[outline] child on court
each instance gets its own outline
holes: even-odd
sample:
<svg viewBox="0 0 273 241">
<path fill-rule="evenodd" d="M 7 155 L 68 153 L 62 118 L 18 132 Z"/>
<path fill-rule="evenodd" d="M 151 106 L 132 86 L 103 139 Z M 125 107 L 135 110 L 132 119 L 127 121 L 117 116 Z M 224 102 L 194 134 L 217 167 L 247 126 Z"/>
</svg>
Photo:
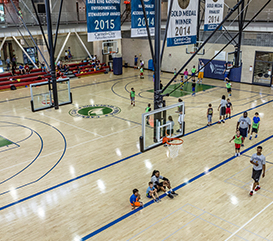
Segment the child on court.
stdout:
<svg viewBox="0 0 273 241">
<path fill-rule="evenodd" d="M 183 76 L 181 76 L 180 85 L 180 90 L 183 90 L 184 85 Z"/>
<path fill-rule="evenodd" d="M 131 105 L 135 106 L 135 92 L 134 88 L 131 88 L 130 97 L 131 101 Z"/>
<path fill-rule="evenodd" d="M 230 141 L 234 140 L 235 146 L 235 156 L 240 156 L 240 149 L 243 139 L 244 139 L 243 136 L 242 137 L 239 130 L 237 130 L 236 133 L 235 137 L 234 135 L 233 138 L 228 142 L 232 142 Z"/>
<path fill-rule="evenodd" d="M 232 103 L 231 103 L 229 98 L 227 99 L 226 110 L 226 119 L 229 118 L 230 120 L 231 116 L 231 108 L 233 111 Z"/>
<path fill-rule="evenodd" d="M 200 81 L 201 84 L 204 77 L 204 63 L 201 61 L 200 60 L 199 70 L 197 83 Z"/>
<path fill-rule="evenodd" d="M 140 78 L 143 79 L 144 79 L 144 73 L 143 75 L 144 71 L 143 67 L 141 67 L 140 70 Z"/>
<path fill-rule="evenodd" d="M 226 107 L 227 101 L 224 99 L 226 98 L 225 95 L 223 95 L 219 106 L 218 108 L 218 112 L 220 109 L 219 119 L 218 124 L 222 123 L 221 122 L 225 123 L 225 122 L 224 118 L 225 120 L 226 111 Z M 221 106 L 221 110 L 220 108 Z"/>
<path fill-rule="evenodd" d="M 157 190 L 153 185 L 153 182 L 149 182 L 148 184 L 149 186 L 146 191 L 146 196 L 149 198 L 153 198 L 154 201 L 157 202 L 161 201 L 158 195 Z"/>
<path fill-rule="evenodd" d="M 207 116 L 208 122 L 207 126 L 210 126 L 212 123 L 213 109 L 211 104 L 209 104 L 208 107 L 207 112 Z"/>
<path fill-rule="evenodd" d="M 142 207 L 143 205 L 143 203 L 139 201 L 140 199 L 140 195 L 138 189 L 133 189 L 133 193 L 130 198 L 130 203 L 132 207 L 132 210 L 136 209 L 134 208 L 137 207 Z"/>
<path fill-rule="evenodd" d="M 228 78 L 226 85 L 227 90 L 229 98 L 231 95 L 231 90 L 232 84 L 231 84 L 229 79 Z"/>
<path fill-rule="evenodd" d="M 196 85 L 195 80 L 193 80 L 192 87 L 192 96 L 195 96 L 195 89 Z"/>
<path fill-rule="evenodd" d="M 138 63 L 138 58 L 136 54 L 134 57 L 134 68 L 137 69 Z"/>
<path fill-rule="evenodd" d="M 192 80 L 195 81 L 195 76 L 196 70 L 195 65 L 194 65 L 191 71 L 192 75 Z"/>
<path fill-rule="evenodd" d="M 187 80 L 188 78 L 188 70 L 186 69 L 183 74 L 184 75 L 184 79 Z"/>
<path fill-rule="evenodd" d="M 254 131 L 256 133 L 255 138 L 259 137 L 258 136 L 258 132 L 260 123 L 260 119 L 259 114 L 260 113 L 256 112 L 254 118 L 253 116 L 252 129 L 251 134 L 249 140 L 253 139 L 252 138 L 252 135 Z"/>
<path fill-rule="evenodd" d="M 149 112 L 150 110 L 151 112 L 151 104 L 149 103 L 145 110 L 145 113 Z M 150 117 L 150 116 L 145 117 L 147 118 L 147 122 L 146 120 L 147 125 L 150 125 L 149 121 Z"/>
</svg>

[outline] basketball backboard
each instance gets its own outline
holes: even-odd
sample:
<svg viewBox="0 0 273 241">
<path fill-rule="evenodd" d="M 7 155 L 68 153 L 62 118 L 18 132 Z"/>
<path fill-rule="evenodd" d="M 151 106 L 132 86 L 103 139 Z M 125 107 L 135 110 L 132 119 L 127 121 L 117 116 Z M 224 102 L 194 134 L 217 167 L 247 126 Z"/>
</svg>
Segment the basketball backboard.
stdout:
<svg viewBox="0 0 273 241">
<path fill-rule="evenodd" d="M 105 41 L 107 42 L 102 42 L 102 53 L 105 55 L 112 54 L 110 55 L 118 53 L 118 42 L 116 41 Z"/>
<path fill-rule="evenodd" d="M 195 44 L 187 45 L 186 48 L 186 53 L 189 54 L 194 54 L 197 50 L 203 43 L 203 41 L 197 41 L 197 43 Z M 196 54 L 199 55 L 203 55 L 205 54 L 205 50 L 204 47 Z"/>
<path fill-rule="evenodd" d="M 142 135 L 140 138 L 140 148 L 142 152 L 146 151 L 150 149 L 158 146 L 162 144 L 163 137 L 166 136 L 176 138 L 183 136 L 185 133 L 185 124 L 184 120 L 185 112 L 185 107 L 184 102 L 179 102 L 169 106 L 164 107 L 142 114 Z M 181 116 L 178 112 L 180 105 L 183 113 Z M 174 121 L 171 125 L 169 117 Z M 178 118 L 181 123 L 181 127 L 178 123 Z M 173 134 L 171 133 L 173 129 Z"/>
</svg>

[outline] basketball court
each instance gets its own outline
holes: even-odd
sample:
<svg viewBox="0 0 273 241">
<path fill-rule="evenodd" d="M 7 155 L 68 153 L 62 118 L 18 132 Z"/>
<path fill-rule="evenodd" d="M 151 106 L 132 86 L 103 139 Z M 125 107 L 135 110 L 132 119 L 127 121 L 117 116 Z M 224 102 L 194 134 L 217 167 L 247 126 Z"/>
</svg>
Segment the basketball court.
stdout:
<svg viewBox="0 0 273 241">
<path fill-rule="evenodd" d="M 227 66 L 223 69 L 232 71 L 232 94 L 229 98 L 233 107 L 231 118 L 219 124 L 219 105 L 223 95 L 228 96 L 226 84 L 222 79 L 205 76 L 202 82 L 197 82 L 193 92 L 193 76 L 181 83 L 181 71 L 196 64 L 197 74 L 203 69 L 198 66 L 203 60 L 206 75 L 212 74 L 220 63 L 212 61 L 221 54 L 223 45 L 216 45 L 222 35 L 203 35 L 202 41 L 174 48 L 179 51 L 165 52 L 162 73 L 158 57 L 155 62 L 155 70 L 144 68 L 144 79 L 140 78 L 140 68 L 128 63 L 119 65 L 121 73 L 117 73 L 115 60 L 95 74 L 94 68 L 86 71 L 86 66 L 75 67 L 75 78 L 61 77 L 56 80 L 54 70 L 48 73 L 52 81 L 35 82 L 14 90 L 0 90 L 0 176 L 0 217 L 1 223 L 0 240 L 96 240 L 100 241 L 117 240 L 205 240 L 250 240 L 273 240 L 272 224 L 273 220 L 273 94 L 271 69 L 265 68 L 266 76 L 260 69 L 259 84 L 252 84 L 250 79 L 255 80 L 257 71 L 249 70 L 247 58 L 242 56 L 250 56 L 262 66 L 262 61 L 251 52 L 251 47 L 228 47 L 222 60 Z M 131 44 L 132 39 L 100 42 L 92 45 L 93 50 L 101 53 L 102 61 L 107 62 L 112 58 L 130 55 L 131 61 L 136 53 L 146 61 L 150 59 L 148 37 Z M 235 134 L 238 121 L 246 110 L 250 119 L 258 112 L 261 122 L 257 138 L 251 140 L 247 137 L 240 156 L 234 156 L 234 142 L 228 142 Z M 161 175 L 169 179 L 172 188 L 178 195 L 171 199 L 163 191 L 159 192 L 161 201 L 157 203 L 145 195 L 153 170 L 159 170 Z M 251 156 L 256 153 L 258 145 L 263 147 L 262 153 L 266 158 L 266 176 L 260 180 L 261 189 L 252 196 L 248 195 L 253 185 Z M 138 189 L 144 206 L 133 209 L 129 201 L 133 189 Z M 210 103 L 213 109 L 212 126 L 207 125 L 207 110 Z M 167 62 L 179 65 L 179 72 L 173 73 Z M 187 8 L 190 1 L 177 2 L 183 10 Z M 135 107 L 130 101 L 132 87 L 135 91 Z M 69 32 L 58 56 L 58 60 L 71 33 Z M 76 36 L 88 53 L 84 44 L 75 30 Z M 235 34 L 235 30 L 226 42 L 231 42 Z M 152 111 L 145 111 L 149 103 L 152 107 Z M 177 54 L 181 55 L 181 61 L 176 63 Z M 262 60 L 272 67 L 273 61 Z M 246 1 L 241 10 L 245 8 L 251 1 Z M 206 42 L 210 37 L 214 39 L 205 46 Z M 162 40 L 159 35 L 155 47 Z M 164 89 L 158 88 L 161 80 Z M 160 57 L 159 51 L 155 51 L 155 56 Z M 270 76 L 270 84 L 264 85 Z M 49 58 L 53 66 L 55 59 Z M 88 31 L 85 38 L 91 38 Z M 239 26 L 241 34 L 244 26 Z M 220 75 L 225 76 L 221 68 Z M 251 17 L 258 12 L 251 12 Z"/>
</svg>

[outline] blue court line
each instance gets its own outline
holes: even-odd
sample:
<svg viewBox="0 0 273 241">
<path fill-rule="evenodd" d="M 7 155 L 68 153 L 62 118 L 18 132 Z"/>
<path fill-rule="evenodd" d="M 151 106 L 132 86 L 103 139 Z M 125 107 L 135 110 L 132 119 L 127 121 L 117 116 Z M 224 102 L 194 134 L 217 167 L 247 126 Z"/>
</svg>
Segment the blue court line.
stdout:
<svg viewBox="0 0 273 241">
<path fill-rule="evenodd" d="M 16 147 L 13 147 L 0 151 L 0 153 L 7 151 L 11 151 L 10 150 L 18 148 L 18 146 L 14 146 Z"/>
<path fill-rule="evenodd" d="M 141 154 L 141 152 L 139 152 L 127 157 L 99 168 L 81 175 L 75 178 L 71 179 L 46 189 L 34 194 L 24 198 L 17 201 L 4 206 L 0 207 L 0 211 L 15 205 L 30 199 L 45 193 L 49 191 L 53 190 L 67 184 L 80 179 L 89 175 L 100 171 L 106 168 L 117 164 L 136 156 Z"/>
<path fill-rule="evenodd" d="M 89 175 L 112 166 L 129 159 L 140 154 L 142 154 L 141 151 L 130 156 L 115 162 L 109 164 L 93 171 L 91 171 L 87 173 L 73 179 L 71 179 L 67 181 L 56 185 L 50 188 L 46 189 L 42 191 L 32 195 L 13 203 L 7 205 L 2 207 L 0 207 L 0 211 L 11 206 L 15 205 L 24 201 L 32 198 L 59 187 L 81 178 Z M 208 127 L 209 126 L 205 126 L 200 128 L 185 134 L 185 136 L 189 135 L 204 129 Z M 267 102 L 264 103 L 258 106 L 248 109 L 250 110 L 254 109 L 269 103 L 273 101 L 272 99 L 271 101 Z M 233 117 L 243 113 L 244 111 L 241 112 L 236 114 L 231 117 Z M 16 118 L 22 118 L 17 116 L 16 116 Z M 32 119 L 30 119 L 36 121 L 38 120 Z M 211 125 L 218 123 L 216 122 Z M 26 118 L 26 117 L 24 118 L 29 119 L 31 118 Z M 49 124 L 45 123 L 46 124 L 50 126 Z M 8 116 L 11 117 L 13 116 Z"/>
<path fill-rule="evenodd" d="M 47 172 L 37 179 L 33 181 L 15 188 L 16 189 L 20 189 L 27 186 L 35 183 L 39 181 L 52 171 L 59 163 L 62 159 L 66 152 L 67 146 L 66 138 L 65 137 L 61 131 L 57 128 L 45 122 L 38 120 L 26 117 L 16 116 L 4 115 L 0 115 L 0 116 L 12 118 L 22 118 L 37 122 L 39 122 L 48 126 L 54 129 L 60 134 L 64 141 L 64 149 L 62 154 L 58 161 L 50 168 Z M 1 195 L 3 195 L 10 192 L 11 191 L 6 191 L 0 194 Z"/>
<path fill-rule="evenodd" d="M 34 131 L 34 132 L 40 139 L 41 146 L 39 151 L 35 158 L 26 166 L 22 169 L 13 175 L 0 182 L 0 185 L 15 177 L 24 171 L 29 167 L 37 160 L 41 153 L 43 149 L 43 140 L 41 136 L 35 131 L 26 126 L 19 124 L 14 123 L 5 121 L 0 121 L 1 122 L 7 123 L 23 127 L 28 129 Z M 4 192 L 5 193 L 0 193 L 0 195 L 2 195 L 6 193 Z"/>
<path fill-rule="evenodd" d="M 155 203 L 154 202 L 153 200 L 152 200 L 147 203 L 142 208 L 138 208 L 126 214 L 111 222 L 100 228 L 85 236 L 81 239 L 82 241 L 87 240 L 96 235 L 111 227 L 127 218 L 149 206 Z M 237 157 L 233 156 L 216 165 L 212 167 L 207 171 L 203 172 L 192 178 L 188 181 L 181 184 L 174 188 L 173 187 L 174 192 L 189 184 L 195 181 L 220 167 L 236 158 Z M 272 135 L 257 143 L 246 149 L 241 152 L 242 154 L 267 141 L 273 138 L 273 135 Z M 165 193 L 161 195 L 160 194 L 160 198 L 164 198 L 166 195 Z"/>
</svg>

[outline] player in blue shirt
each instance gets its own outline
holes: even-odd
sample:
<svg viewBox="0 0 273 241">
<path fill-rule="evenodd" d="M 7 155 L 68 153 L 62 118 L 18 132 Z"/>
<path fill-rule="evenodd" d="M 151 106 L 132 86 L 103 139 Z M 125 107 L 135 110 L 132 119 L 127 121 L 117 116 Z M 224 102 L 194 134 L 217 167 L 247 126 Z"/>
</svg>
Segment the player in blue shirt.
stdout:
<svg viewBox="0 0 273 241">
<path fill-rule="evenodd" d="M 138 65 L 138 59 L 137 55 L 135 55 L 134 60 L 134 68 L 137 69 Z"/>
<path fill-rule="evenodd" d="M 153 182 L 149 182 L 148 184 L 149 186 L 146 191 L 146 196 L 149 198 L 153 198 L 155 202 L 157 202 L 161 201 L 159 198 L 157 191 L 157 189 L 153 186 Z"/>
<path fill-rule="evenodd" d="M 252 138 L 252 133 L 254 132 L 256 133 L 255 138 L 259 137 L 258 136 L 258 132 L 260 124 L 260 121 L 259 114 L 260 113 L 256 112 L 254 117 L 253 118 L 252 129 L 251 134 L 249 140 L 253 139 Z"/>
<path fill-rule="evenodd" d="M 130 201 L 132 208 L 133 211 L 135 208 L 136 207 L 142 207 L 143 205 L 143 203 L 138 201 L 140 200 L 140 195 L 138 189 L 134 189 L 133 191 L 133 195 L 130 197 Z"/>
</svg>

